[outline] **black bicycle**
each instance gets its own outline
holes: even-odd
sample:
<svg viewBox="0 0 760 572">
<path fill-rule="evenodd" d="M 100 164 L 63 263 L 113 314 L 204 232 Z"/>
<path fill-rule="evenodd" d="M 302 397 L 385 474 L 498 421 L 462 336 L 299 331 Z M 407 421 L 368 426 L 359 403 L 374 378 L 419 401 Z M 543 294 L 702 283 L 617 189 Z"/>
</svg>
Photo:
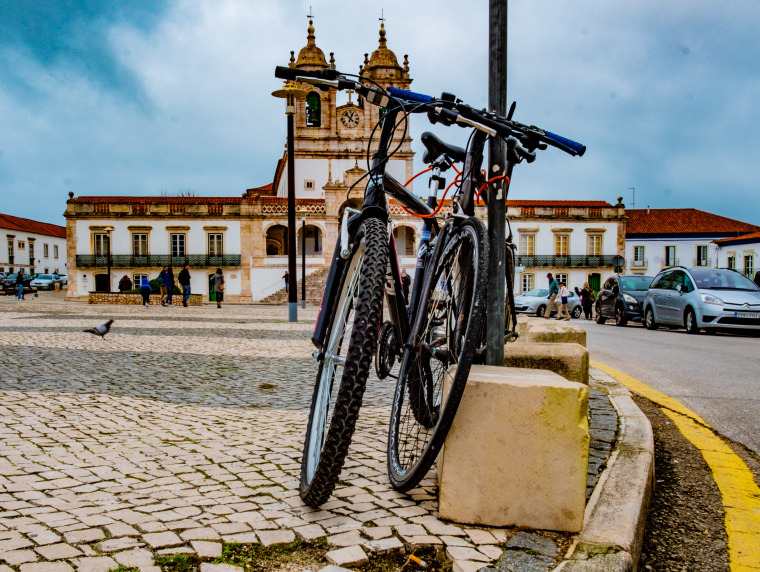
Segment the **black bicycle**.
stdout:
<svg viewBox="0 0 760 572">
<path fill-rule="evenodd" d="M 369 103 L 383 107 L 378 145 L 369 166 L 362 211 L 345 210 L 312 341 L 317 348 L 318 371 L 307 429 L 301 468 L 301 499 L 315 507 L 330 498 L 350 445 L 372 360 L 377 347 L 384 295 L 396 345 L 404 350 L 393 403 L 388 444 L 389 474 L 394 487 L 405 491 L 416 485 L 430 468 L 449 429 L 460 400 L 469 371 L 482 343 L 488 257 L 485 225 L 474 216 L 474 197 L 483 182 L 480 171 L 483 147 L 488 136 L 507 136 L 511 151 L 529 159 L 533 149 L 551 144 L 578 155 L 585 149 L 577 143 L 465 106 L 449 93 L 437 99 L 399 89 L 361 84 L 334 70 L 310 72 L 278 67 L 276 77 L 311 83 L 323 89 L 353 89 Z M 430 134 L 422 137 L 436 177 L 454 160 L 464 160 L 462 183 L 441 226 L 434 216 L 438 213 L 437 187 L 425 203 L 384 171 L 391 154 L 395 133 L 400 126 L 406 133 L 408 114 L 425 112 L 431 121 L 475 127 L 467 151 L 446 144 Z M 425 248 L 415 273 L 415 285 L 407 312 L 397 261 L 389 252 L 395 252 L 386 196 L 388 193 L 410 212 L 427 220 L 420 246 Z"/>
</svg>

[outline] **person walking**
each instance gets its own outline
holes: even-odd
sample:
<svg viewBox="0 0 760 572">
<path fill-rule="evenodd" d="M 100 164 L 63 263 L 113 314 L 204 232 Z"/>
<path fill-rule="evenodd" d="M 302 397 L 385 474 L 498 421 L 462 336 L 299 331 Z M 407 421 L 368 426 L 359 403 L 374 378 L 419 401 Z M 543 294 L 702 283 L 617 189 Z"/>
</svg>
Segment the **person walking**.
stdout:
<svg viewBox="0 0 760 572">
<path fill-rule="evenodd" d="M 179 283 L 182 288 L 182 292 L 183 296 L 182 301 L 184 307 L 188 307 L 188 300 L 191 294 L 191 278 L 189 270 L 189 264 L 185 263 L 183 270 L 179 273 L 178 280 Z"/>
<path fill-rule="evenodd" d="M 214 290 L 217 306 L 217 308 L 221 308 L 221 303 L 223 300 L 224 291 L 225 287 L 224 285 L 225 281 L 221 268 L 217 268 L 216 272 L 213 276 L 214 286 Z"/>
<path fill-rule="evenodd" d="M 555 278 L 554 280 L 552 273 L 548 273 L 547 278 L 549 282 L 549 293 L 547 306 L 544 315 L 544 319 L 549 319 L 553 308 L 559 313 L 559 307 L 556 300 L 559 290 L 559 284 Z"/>
<path fill-rule="evenodd" d="M 575 293 L 579 296 L 584 314 L 585 319 L 588 320 L 592 319 L 592 291 L 588 282 L 584 282 L 582 290 L 575 287 Z"/>
<path fill-rule="evenodd" d="M 288 293 L 289 281 L 289 273 L 286 271 L 283 276 L 285 287 L 285 292 Z"/>
<path fill-rule="evenodd" d="M 24 287 L 23 285 L 24 273 L 23 269 L 20 269 L 17 275 L 16 284 L 18 288 L 17 297 L 19 301 L 24 300 Z"/>
<path fill-rule="evenodd" d="M 133 284 L 129 277 L 125 274 L 120 280 L 118 286 L 120 292 L 123 293 L 127 291 L 132 289 Z"/>
<path fill-rule="evenodd" d="M 411 281 L 410 277 L 407 273 L 406 269 L 402 269 L 401 275 L 401 279 L 404 297 L 407 305 L 409 304 L 409 293 Z"/>
<path fill-rule="evenodd" d="M 165 283 L 167 292 L 166 297 L 166 305 L 171 307 L 173 298 L 173 293 L 175 282 L 172 265 L 169 265 L 165 277 Z"/>
<path fill-rule="evenodd" d="M 559 320 L 570 320 L 570 315 L 567 306 L 569 295 L 569 291 L 566 287 L 564 282 L 560 280 L 559 285 L 559 290 L 557 296 L 560 300 L 560 304 L 556 319 Z"/>
<path fill-rule="evenodd" d="M 160 290 L 160 302 L 162 306 L 166 305 L 165 301 L 167 293 L 166 284 L 166 279 L 167 267 L 165 265 L 159 274 L 158 278 L 158 282 Z"/>
<path fill-rule="evenodd" d="M 140 291 L 142 298 L 143 307 L 146 308 L 149 306 L 150 298 L 151 292 L 152 294 L 152 289 L 149 282 L 147 277 L 143 275 L 140 287 Z"/>
</svg>

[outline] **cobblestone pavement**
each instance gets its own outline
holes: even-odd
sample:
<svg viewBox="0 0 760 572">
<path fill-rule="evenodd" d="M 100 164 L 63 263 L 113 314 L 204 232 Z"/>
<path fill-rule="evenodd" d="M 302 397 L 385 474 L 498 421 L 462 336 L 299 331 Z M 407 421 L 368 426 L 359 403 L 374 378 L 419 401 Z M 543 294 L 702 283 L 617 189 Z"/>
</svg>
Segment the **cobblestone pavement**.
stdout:
<svg viewBox="0 0 760 572">
<path fill-rule="evenodd" d="M 209 558 L 220 554 L 222 541 L 269 544 L 326 537 L 335 548 L 357 546 L 368 552 L 400 548 L 403 544 L 445 547 L 451 558 L 490 562 L 500 557 L 502 544 L 517 531 L 470 529 L 436 519 L 437 502 L 434 470 L 410 496 L 393 491 L 386 476 L 386 429 L 394 380 L 370 379 L 355 438 L 334 497 L 318 511 L 304 505 L 298 495 L 299 461 L 315 370 L 309 338 L 316 311 L 299 309 L 299 323 L 287 323 L 287 308 L 243 306 L 173 308 L 130 306 L 93 306 L 41 297 L 37 299 L 0 298 L 0 562 L 0 572 L 65 572 L 73 567 L 84 572 L 104 572 L 121 564 L 155 572 L 154 556 L 186 552 Z M 112 331 L 102 340 L 81 331 L 114 318 Z"/>
</svg>

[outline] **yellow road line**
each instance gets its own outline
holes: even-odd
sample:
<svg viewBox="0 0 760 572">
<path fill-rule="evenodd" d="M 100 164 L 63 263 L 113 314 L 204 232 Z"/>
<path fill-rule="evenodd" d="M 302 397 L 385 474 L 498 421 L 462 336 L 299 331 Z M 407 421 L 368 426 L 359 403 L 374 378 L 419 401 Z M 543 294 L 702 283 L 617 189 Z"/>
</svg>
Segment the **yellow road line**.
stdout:
<svg viewBox="0 0 760 572">
<path fill-rule="evenodd" d="M 755 482 L 752 473 L 742 459 L 695 413 L 678 401 L 618 370 L 591 360 L 590 365 L 608 374 L 636 393 L 659 405 L 661 409 L 674 423 L 679 430 L 701 453 L 709 467 L 721 494 L 724 511 L 730 562 L 732 572 L 742 572 L 760 569 L 760 488 Z"/>
</svg>

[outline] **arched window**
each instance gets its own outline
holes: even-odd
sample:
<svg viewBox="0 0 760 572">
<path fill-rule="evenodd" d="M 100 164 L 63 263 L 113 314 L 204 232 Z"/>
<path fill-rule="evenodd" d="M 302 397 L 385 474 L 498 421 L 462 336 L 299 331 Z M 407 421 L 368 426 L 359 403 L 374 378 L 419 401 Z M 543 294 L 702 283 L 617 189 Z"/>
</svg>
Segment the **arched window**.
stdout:
<svg viewBox="0 0 760 572">
<path fill-rule="evenodd" d="M 320 95 L 316 92 L 310 92 L 306 98 L 306 125 L 312 127 L 321 127 L 321 100 Z"/>
<path fill-rule="evenodd" d="M 269 256 L 283 256 L 288 254 L 287 231 L 287 227 L 283 225 L 275 225 L 268 228 L 266 232 L 266 254 Z"/>
</svg>

